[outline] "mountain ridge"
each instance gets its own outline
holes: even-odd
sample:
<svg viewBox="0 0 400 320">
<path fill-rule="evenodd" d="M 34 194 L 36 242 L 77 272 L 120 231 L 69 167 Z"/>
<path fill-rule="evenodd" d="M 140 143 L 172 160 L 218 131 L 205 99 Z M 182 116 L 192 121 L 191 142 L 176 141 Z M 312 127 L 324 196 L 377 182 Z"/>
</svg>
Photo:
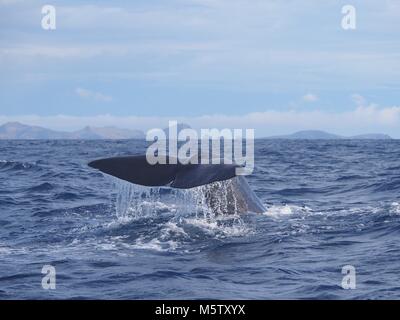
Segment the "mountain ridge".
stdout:
<svg viewBox="0 0 400 320">
<path fill-rule="evenodd" d="M 369 140 L 367 139 L 376 140 L 390 140 L 394 138 L 386 134 L 378 133 L 372 133 L 362 134 L 351 136 L 345 136 L 334 134 L 320 130 L 301 130 L 303 131 L 298 131 L 294 133 L 286 135 L 281 135 L 265 137 L 265 139 L 277 139 L 300 140 L 343 140 L 347 139 L 358 140 Z"/>
<path fill-rule="evenodd" d="M 91 140 L 106 139 L 144 139 L 145 135 L 143 131 L 139 130 L 122 129 L 114 127 L 95 127 L 87 126 L 80 130 L 70 132 L 53 130 L 38 126 L 33 126 L 24 124 L 17 122 L 8 122 L 0 126 L 0 140 L 8 139 L 13 140 L 18 140 L 23 139 L 32 140 L 36 139 L 51 140 L 64 139 L 68 140 L 73 139 Z"/>
<path fill-rule="evenodd" d="M 90 140 L 109 139 L 113 140 L 136 139 L 145 139 L 145 132 L 135 129 L 124 129 L 111 126 L 99 127 L 87 126 L 79 130 L 70 132 L 53 130 L 38 126 L 28 125 L 17 122 L 7 122 L 0 126 L 0 140 L 20 140 L 24 139 L 31 140 L 37 139 L 40 140 L 75 139 Z M 320 130 L 303 130 L 291 134 L 271 136 L 260 138 L 263 139 L 314 140 L 332 140 L 355 139 L 365 140 L 369 139 L 376 140 L 389 140 L 393 138 L 388 135 L 379 133 L 372 133 L 349 136 L 338 135 Z M 178 131 L 191 127 L 187 124 L 179 123 L 177 126 Z M 165 128 L 164 131 L 168 138 L 168 128 Z"/>
</svg>

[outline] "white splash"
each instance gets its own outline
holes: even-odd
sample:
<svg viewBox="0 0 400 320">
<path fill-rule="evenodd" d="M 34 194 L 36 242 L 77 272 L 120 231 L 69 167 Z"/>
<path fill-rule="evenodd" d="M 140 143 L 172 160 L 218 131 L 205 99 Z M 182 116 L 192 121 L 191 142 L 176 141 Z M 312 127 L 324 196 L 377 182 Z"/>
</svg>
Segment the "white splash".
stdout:
<svg viewBox="0 0 400 320">
<path fill-rule="evenodd" d="M 400 214 L 400 203 L 396 202 L 395 202 L 391 203 L 391 205 L 390 212 L 394 214 Z"/>
<path fill-rule="evenodd" d="M 229 214 L 225 214 L 227 207 L 235 209 L 236 205 L 228 195 L 231 186 L 229 181 L 225 181 L 190 189 L 174 189 L 162 187 L 145 187 L 118 180 L 114 182 L 117 189 L 116 206 L 116 219 L 106 227 L 111 228 L 117 228 L 122 224 L 135 223 L 138 219 L 151 218 L 154 224 L 161 217 L 161 223 L 153 225 L 157 230 L 155 235 L 141 235 L 131 243 L 127 243 L 126 239 L 119 244 L 124 247 L 134 249 L 162 251 L 178 251 L 188 243 L 198 238 L 199 234 L 211 238 L 221 238 L 245 236 L 254 232 L 244 223 L 240 215 L 233 212 Z M 214 211 L 210 208 L 207 197 L 210 192 L 217 193 L 215 198 L 218 203 L 212 203 Z M 191 230 L 196 230 L 196 237 L 191 236 Z"/>
<path fill-rule="evenodd" d="M 191 213 L 195 212 L 196 216 L 201 215 L 205 218 L 214 218 L 228 212 L 230 216 L 237 214 L 239 209 L 235 198 L 231 196 L 232 192 L 232 184 L 231 180 L 218 182 L 189 189 L 174 189 L 163 187 L 145 187 L 118 180 L 114 182 L 117 189 L 116 210 L 116 214 L 119 219 L 130 218 L 138 218 L 152 216 L 160 213 L 167 212 L 176 214 L 181 213 Z M 213 193 L 213 201 L 212 205 L 213 209 L 209 207 L 208 197 L 210 193 Z"/>
<path fill-rule="evenodd" d="M 164 240 L 173 237 L 181 237 L 188 238 L 189 236 L 182 227 L 178 225 L 178 222 L 171 221 L 167 221 L 169 222 L 165 223 L 161 231 L 161 234 L 160 238 Z"/>
<path fill-rule="evenodd" d="M 311 213 L 312 209 L 306 206 L 287 205 L 287 204 L 282 206 L 276 205 L 274 205 L 268 208 L 267 209 L 263 214 L 271 217 L 276 218 L 284 216 L 288 216 L 298 214 L 304 214 Z"/>
<path fill-rule="evenodd" d="M 177 242 L 172 240 L 164 241 L 160 241 L 159 239 L 155 238 L 148 240 L 143 237 L 141 237 L 136 240 L 135 244 L 131 246 L 131 248 L 145 250 L 152 250 L 161 252 L 170 251 L 175 251 L 178 247 L 179 246 Z"/>
<path fill-rule="evenodd" d="M 193 226 L 199 229 L 210 236 L 215 236 L 216 238 L 237 237 L 249 235 L 255 233 L 252 229 L 248 227 L 240 217 L 234 217 L 230 218 L 218 217 L 212 219 L 208 218 L 201 218 L 197 217 L 195 218 L 185 218 L 184 221 L 185 224 Z"/>
</svg>

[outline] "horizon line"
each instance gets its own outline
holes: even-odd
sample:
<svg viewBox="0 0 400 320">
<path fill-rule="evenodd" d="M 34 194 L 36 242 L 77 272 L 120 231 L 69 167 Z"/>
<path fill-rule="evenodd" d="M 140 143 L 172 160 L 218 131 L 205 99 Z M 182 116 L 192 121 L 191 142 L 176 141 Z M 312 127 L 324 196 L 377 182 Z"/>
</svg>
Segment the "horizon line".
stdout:
<svg viewBox="0 0 400 320">
<path fill-rule="evenodd" d="M 313 138 L 296 138 L 296 140 L 344 140 L 348 139 L 357 140 L 357 136 L 374 135 L 384 135 L 393 140 L 400 140 L 400 138 L 394 137 L 389 134 L 382 132 L 368 132 L 349 135 L 338 134 L 331 131 L 327 131 L 322 129 L 305 129 L 301 130 L 291 131 L 290 133 L 286 133 L 255 137 L 255 139 L 294 140 L 288 137 L 299 133 L 310 132 L 333 135 L 337 137 Z M 81 129 L 68 130 L 52 129 L 45 126 L 28 124 L 18 121 L 8 121 L 0 124 L 0 127 L 10 124 L 17 124 L 30 127 L 35 127 L 60 133 L 74 133 L 82 130 L 86 128 L 100 129 L 105 128 L 109 128 L 122 130 L 139 131 L 145 135 L 146 130 L 133 128 L 119 127 L 115 125 L 97 126 L 90 125 L 88 124 L 81 127 Z M 70 138 L 51 138 L 47 139 L 43 138 L 23 139 L 19 138 L 9 139 L 0 137 L 0 140 L 94 140 L 89 138 L 78 139 Z M 104 139 L 105 140 L 140 140 L 143 138 L 134 138 L 108 139 Z M 191 128 L 189 124 L 178 121 L 177 125 L 188 125 L 188 127 L 197 131 L 202 130 L 202 128 L 199 129 Z M 384 139 L 377 139 L 371 138 L 371 140 L 386 140 Z M 159 128 L 164 130 L 170 127 Z M 214 128 L 221 131 L 223 129 Z M 369 140 L 364 138 L 359 140 Z M 146 131 L 154 129 L 155 128 L 151 128 Z M 241 128 L 244 130 L 249 128 Z"/>
</svg>

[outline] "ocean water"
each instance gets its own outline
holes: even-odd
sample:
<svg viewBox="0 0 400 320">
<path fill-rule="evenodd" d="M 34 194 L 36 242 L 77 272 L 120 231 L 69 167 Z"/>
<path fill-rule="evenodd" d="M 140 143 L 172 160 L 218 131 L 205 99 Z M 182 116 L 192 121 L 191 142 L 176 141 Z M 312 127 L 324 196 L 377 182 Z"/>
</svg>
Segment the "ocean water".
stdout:
<svg viewBox="0 0 400 320">
<path fill-rule="evenodd" d="M 144 153 L 145 143 L 137 141 L 0 141 L 0 299 L 70 299 L 74 298 L 129 299 L 369 299 L 400 298 L 400 141 L 299 141 L 257 140 L 256 145 L 255 173 L 246 179 L 266 207 L 266 213 L 227 216 L 215 215 L 201 205 L 202 190 L 177 191 L 164 188 L 145 188 L 132 185 L 104 175 L 88 167 L 87 163 L 95 158 Z M 56 290 L 42 289 L 42 268 L 45 264 L 56 268 Z M 344 276 L 341 272 L 344 265 L 353 265 L 356 271 L 356 289 L 344 290 L 341 285 Z"/>
</svg>

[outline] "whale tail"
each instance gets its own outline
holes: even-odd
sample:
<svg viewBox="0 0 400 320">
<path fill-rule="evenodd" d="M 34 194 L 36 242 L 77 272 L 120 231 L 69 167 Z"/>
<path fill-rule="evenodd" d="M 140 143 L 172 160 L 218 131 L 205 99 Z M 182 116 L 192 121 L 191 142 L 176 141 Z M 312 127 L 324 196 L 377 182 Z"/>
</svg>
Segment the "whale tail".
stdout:
<svg viewBox="0 0 400 320">
<path fill-rule="evenodd" d="M 178 162 L 176 158 L 167 157 L 167 164 L 149 164 L 144 154 L 138 156 L 126 156 L 101 159 L 92 161 L 88 165 L 105 173 L 126 181 L 136 184 L 150 187 L 163 186 L 169 186 L 173 188 L 187 189 L 201 186 L 211 184 L 215 182 L 228 180 L 236 177 L 236 168 L 241 167 L 236 164 L 182 164 Z M 264 212 L 265 210 L 261 203 L 251 190 L 243 177 L 238 177 L 240 179 L 234 183 L 231 192 L 236 199 L 240 199 L 243 204 L 243 211 Z M 215 195 L 210 191 L 210 204 Z"/>
</svg>

